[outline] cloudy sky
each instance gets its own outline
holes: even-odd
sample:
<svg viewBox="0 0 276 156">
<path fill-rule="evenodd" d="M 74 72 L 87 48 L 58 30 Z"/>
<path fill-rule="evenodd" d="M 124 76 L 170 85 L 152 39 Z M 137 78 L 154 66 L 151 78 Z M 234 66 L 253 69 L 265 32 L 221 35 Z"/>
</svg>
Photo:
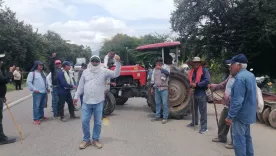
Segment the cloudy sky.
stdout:
<svg viewBox="0 0 276 156">
<path fill-rule="evenodd" d="M 98 50 L 103 39 L 112 37 L 115 33 L 126 33 L 130 35 L 138 36 L 152 32 L 170 32 L 170 25 L 169 20 L 170 16 L 170 12 L 174 9 L 173 0 L 6 0 L 4 4 L 16 12 L 19 19 L 31 24 L 36 28 L 39 28 L 39 31 L 43 33 L 48 30 L 52 30 L 62 35 L 64 39 L 69 40 L 73 43 L 87 45 L 91 46 L 93 51 Z"/>
</svg>

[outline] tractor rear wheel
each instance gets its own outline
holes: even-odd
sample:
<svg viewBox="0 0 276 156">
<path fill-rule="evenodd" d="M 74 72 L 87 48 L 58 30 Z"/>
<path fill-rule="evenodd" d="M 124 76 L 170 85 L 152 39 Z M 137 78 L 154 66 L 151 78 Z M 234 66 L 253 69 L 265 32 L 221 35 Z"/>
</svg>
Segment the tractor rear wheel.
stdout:
<svg viewBox="0 0 276 156">
<path fill-rule="evenodd" d="M 172 71 L 173 68 L 171 68 L 171 71 L 169 79 L 169 86 L 168 90 L 169 98 L 168 100 L 169 104 L 169 116 L 173 118 L 180 119 L 189 114 L 190 113 L 191 107 L 191 100 L 192 100 L 190 96 L 188 96 L 189 92 L 189 82 L 187 78 L 184 73 L 181 73 L 176 71 Z M 149 91 L 148 93 L 148 97 L 147 101 L 151 107 L 151 109 L 154 113 L 155 111 L 155 104 L 154 95 L 152 95 Z"/>
<path fill-rule="evenodd" d="M 269 117 L 269 122 L 272 127 L 276 129 L 276 109 L 274 109 L 270 112 Z"/>
<path fill-rule="evenodd" d="M 112 114 L 115 109 L 116 105 L 116 100 L 114 96 L 111 92 L 107 92 L 106 95 L 105 100 L 103 113 L 104 115 L 108 115 Z"/>
<path fill-rule="evenodd" d="M 269 126 L 270 126 L 269 119 L 268 120 L 269 116 L 270 112 L 271 112 L 271 108 L 269 107 L 267 107 L 264 111 L 262 115 L 263 120 L 266 125 Z"/>
<path fill-rule="evenodd" d="M 263 124 L 264 123 L 263 119 L 262 115 L 263 116 L 262 114 L 264 113 L 261 113 L 257 112 L 257 117 L 260 123 Z"/>
<path fill-rule="evenodd" d="M 120 97 L 116 98 L 116 104 L 119 105 L 124 105 L 128 100 L 128 98 L 126 97 Z"/>
</svg>

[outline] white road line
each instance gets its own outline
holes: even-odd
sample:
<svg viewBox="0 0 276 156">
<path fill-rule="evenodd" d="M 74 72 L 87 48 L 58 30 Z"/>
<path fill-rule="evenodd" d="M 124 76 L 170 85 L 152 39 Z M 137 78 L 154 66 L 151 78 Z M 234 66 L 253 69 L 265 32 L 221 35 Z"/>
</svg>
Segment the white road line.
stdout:
<svg viewBox="0 0 276 156">
<path fill-rule="evenodd" d="M 8 104 L 8 105 L 10 108 L 28 99 L 32 97 L 32 94 L 29 95 L 15 101 L 13 101 L 13 102 Z M 3 111 L 7 110 L 7 108 L 8 107 L 4 106 Z"/>
</svg>

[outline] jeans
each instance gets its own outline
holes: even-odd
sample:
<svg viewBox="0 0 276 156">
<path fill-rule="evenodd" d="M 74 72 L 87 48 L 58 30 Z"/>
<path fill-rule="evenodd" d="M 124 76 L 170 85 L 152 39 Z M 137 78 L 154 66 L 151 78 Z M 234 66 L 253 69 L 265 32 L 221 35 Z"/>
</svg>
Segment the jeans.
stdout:
<svg viewBox="0 0 276 156">
<path fill-rule="evenodd" d="M 21 88 L 21 80 L 14 80 L 15 84 L 15 88 L 16 90 L 20 90 Z"/>
<path fill-rule="evenodd" d="M 231 127 L 227 125 L 225 121 L 226 117 L 227 119 L 229 108 L 224 107 L 224 108 L 221 113 L 218 125 L 218 137 L 220 141 L 227 141 L 227 136 L 230 128 Z M 232 132 L 231 135 L 231 144 L 233 144 L 232 139 Z"/>
<path fill-rule="evenodd" d="M 44 107 L 46 103 L 46 97 L 47 93 L 33 93 L 33 119 L 34 121 L 39 120 L 44 117 Z"/>
<path fill-rule="evenodd" d="M 81 107 L 83 103 L 83 95 L 85 94 L 82 94 L 80 95 Z"/>
<path fill-rule="evenodd" d="M 59 95 L 58 108 L 58 115 L 62 120 L 64 117 L 64 109 L 65 101 L 68 105 L 69 112 L 71 117 L 74 117 L 75 116 L 74 109 L 73 100 L 70 92 L 66 94 L 61 94 Z"/>
<path fill-rule="evenodd" d="M 194 96 L 194 108 L 195 118 L 193 114 L 192 116 L 192 125 L 195 122 L 196 125 L 198 125 L 198 109 L 200 113 L 200 118 L 201 130 L 206 130 L 207 128 L 207 97 L 205 96 Z M 192 107 L 192 112 L 193 110 L 193 105 Z"/>
<path fill-rule="evenodd" d="M 252 140 L 250 132 L 250 124 L 243 124 L 243 123 L 239 121 L 233 120 L 232 127 L 233 142 L 235 153 L 236 156 L 254 156 L 254 152 Z"/>
<path fill-rule="evenodd" d="M 2 123 L 3 117 L 3 102 L 0 98 L 0 141 L 3 141 L 6 137 L 3 131 L 3 127 Z"/>
<path fill-rule="evenodd" d="M 53 116 L 56 117 L 57 117 L 58 111 L 58 104 L 59 98 L 57 92 L 57 87 L 53 87 L 53 89 L 51 93 L 52 95 L 52 104 Z"/>
<path fill-rule="evenodd" d="M 90 140 L 90 121 L 93 114 L 94 112 L 94 123 L 92 140 L 94 141 L 99 140 L 101 132 L 102 124 L 102 117 L 103 111 L 104 101 L 97 104 L 87 104 L 83 103 L 82 108 L 82 125 L 83 135 L 84 133 L 83 141 L 89 142 Z"/>
<path fill-rule="evenodd" d="M 156 88 L 155 89 L 155 98 L 156 108 L 156 112 L 155 116 L 156 118 L 160 118 L 161 114 L 161 107 L 163 103 L 163 119 L 168 119 L 169 112 L 168 107 L 168 90 L 160 90 Z"/>
</svg>

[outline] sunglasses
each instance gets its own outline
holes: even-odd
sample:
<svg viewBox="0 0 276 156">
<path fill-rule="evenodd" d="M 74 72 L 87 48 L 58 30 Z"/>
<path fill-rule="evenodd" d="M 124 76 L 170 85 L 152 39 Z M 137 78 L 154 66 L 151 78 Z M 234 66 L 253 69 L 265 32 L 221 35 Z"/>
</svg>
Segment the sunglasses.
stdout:
<svg viewBox="0 0 276 156">
<path fill-rule="evenodd" d="M 91 62 L 99 63 L 100 61 L 97 59 L 92 59 Z"/>
</svg>

